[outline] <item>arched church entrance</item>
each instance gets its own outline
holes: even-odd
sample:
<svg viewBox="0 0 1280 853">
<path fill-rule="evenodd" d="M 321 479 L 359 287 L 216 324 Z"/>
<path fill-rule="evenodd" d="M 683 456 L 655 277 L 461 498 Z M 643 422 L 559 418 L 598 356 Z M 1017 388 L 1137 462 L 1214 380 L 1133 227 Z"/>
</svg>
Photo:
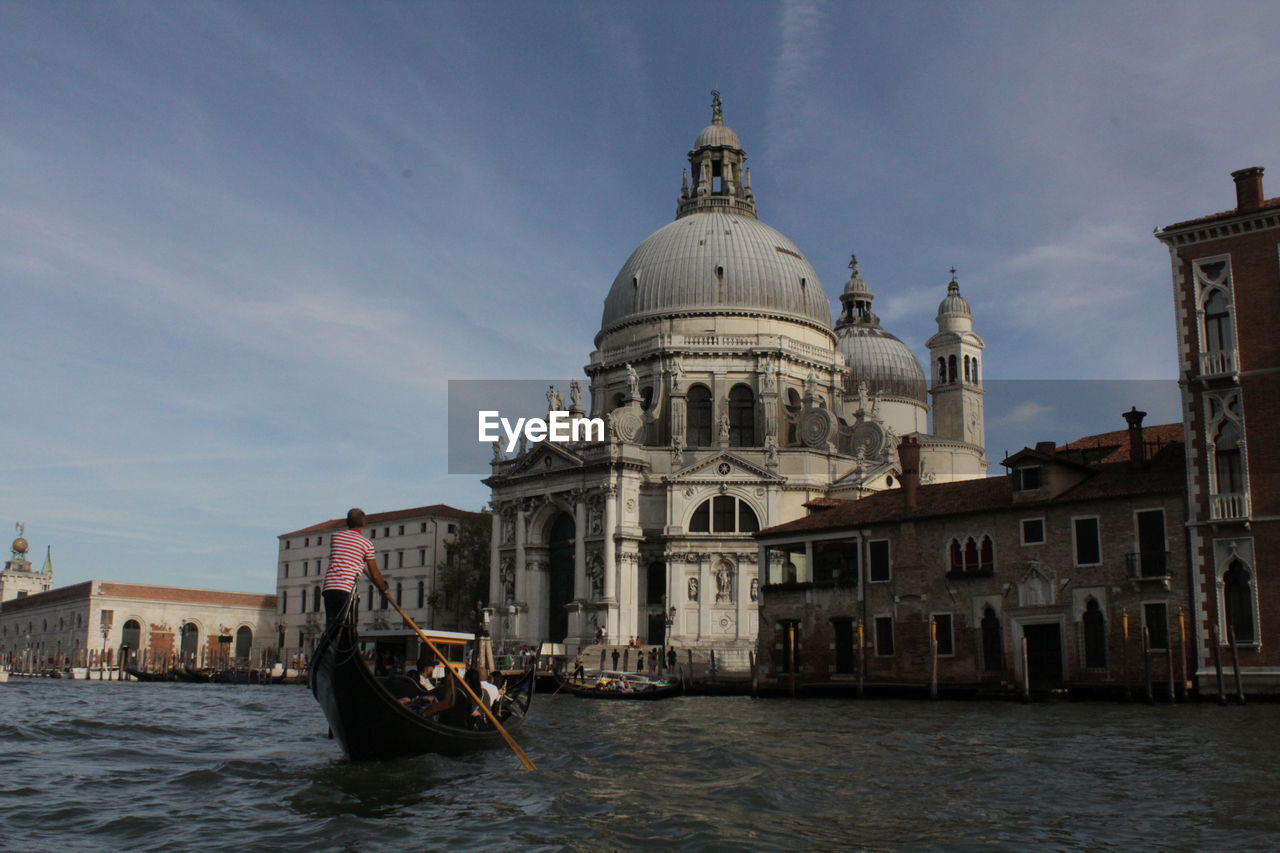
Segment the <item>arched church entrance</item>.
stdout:
<svg viewBox="0 0 1280 853">
<path fill-rule="evenodd" d="M 246 626 L 242 626 L 237 629 L 235 637 L 234 657 L 238 660 L 244 661 L 249 659 L 252 646 L 252 630 Z"/>
<path fill-rule="evenodd" d="M 566 513 L 561 513 L 552 520 L 548 537 L 548 566 L 549 572 L 548 595 L 548 640 L 552 642 L 563 642 L 568 632 L 568 612 L 566 607 L 573 599 L 574 588 L 576 527 L 573 517 Z"/>
<path fill-rule="evenodd" d="M 136 619 L 128 619 L 122 627 L 121 648 L 121 655 L 127 665 L 136 661 L 141 641 L 141 625 Z"/>
</svg>

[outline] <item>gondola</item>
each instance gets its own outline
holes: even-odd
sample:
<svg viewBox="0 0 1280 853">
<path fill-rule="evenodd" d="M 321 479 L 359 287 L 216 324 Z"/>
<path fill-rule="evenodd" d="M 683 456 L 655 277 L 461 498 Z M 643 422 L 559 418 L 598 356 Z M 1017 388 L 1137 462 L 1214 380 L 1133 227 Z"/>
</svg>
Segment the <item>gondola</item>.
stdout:
<svg viewBox="0 0 1280 853">
<path fill-rule="evenodd" d="M 172 671 L 162 672 L 148 672 L 141 670 L 136 667 L 125 667 L 125 672 L 137 680 L 143 682 L 173 682 L 179 680 L 176 674 Z"/>
<path fill-rule="evenodd" d="M 683 681 L 652 680 L 644 676 L 619 672 L 605 671 L 583 680 L 560 677 L 560 690 L 581 698 L 612 700 L 652 701 L 675 697 L 684 693 Z"/>
<path fill-rule="evenodd" d="M 309 669 L 308 685 L 322 708 L 334 738 L 351 760 L 383 759 L 431 753 L 455 757 L 488 748 L 505 746 L 501 734 L 480 718 L 471 716 L 469 699 L 461 688 L 456 688 L 454 707 L 435 718 L 425 717 L 404 703 L 426 692 L 405 676 L 376 677 L 360 656 L 358 632 L 346 617 L 334 621 L 319 638 Z M 505 694 L 495 712 L 509 734 L 518 728 L 527 713 L 532 695 L 535 672 L 533 668 L 507 681 Z"/>
</svg>

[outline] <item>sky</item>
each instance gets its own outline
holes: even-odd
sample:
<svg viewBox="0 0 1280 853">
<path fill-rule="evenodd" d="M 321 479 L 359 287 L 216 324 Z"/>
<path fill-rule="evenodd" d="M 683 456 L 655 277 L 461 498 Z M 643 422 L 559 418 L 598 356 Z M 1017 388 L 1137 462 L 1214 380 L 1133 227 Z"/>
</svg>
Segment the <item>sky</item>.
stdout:
<svg viewBox="0 0 1280 853">
<path fill-rule="evenodd" d="M 793 239 L 817 270 L 835 309 L 855 251 L 884 325 L 922 357 L 953 265 L 985 343 L 985 381 L 1039 390 L 988 416 L 990 458 L 1025 445 L 1117 429 L 1130 402 L 1152 412 L 1151 423 L 1177 420 L 1170 261 L 1153 228 L 1235 206 L 1231 170 L 1270 165 L 1279 181 L 1280 6 L 1270 3 L 735 2 L 389 3 L 364 2 L 46 3 L 0 2 L 0 525 L 24 522 L 37 566 L 51 548 L 58 586 L 91 579 L 273 592 L 279 535 L 362 507 L 374 512 L 439 503 L 480 510 L 489 496 L 479 477 L 446 473 L 447 381 L 582 377 L 612 278 L 638 243 L 672 219 L 687 150 L 709 118 L 713 87 L 748 154 L 761 219 Z M 1107 393 L 1077 392 L 1083 380 L 1113 380 Z"/>
</svg>

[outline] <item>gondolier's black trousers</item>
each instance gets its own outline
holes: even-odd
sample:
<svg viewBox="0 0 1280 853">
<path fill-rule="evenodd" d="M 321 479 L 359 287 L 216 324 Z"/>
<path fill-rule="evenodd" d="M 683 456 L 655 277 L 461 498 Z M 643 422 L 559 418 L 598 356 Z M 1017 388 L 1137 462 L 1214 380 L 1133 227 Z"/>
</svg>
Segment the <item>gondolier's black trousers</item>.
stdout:
<svg viewBox="0 0 1280 853">
<path fill-rule="evenodd" d="M 327 625 L 338 619 L 351 596 L 351 592 L 339 590 L 330 589 L 322 591 L 322 596 L 325 608 Z"/>
</svg>

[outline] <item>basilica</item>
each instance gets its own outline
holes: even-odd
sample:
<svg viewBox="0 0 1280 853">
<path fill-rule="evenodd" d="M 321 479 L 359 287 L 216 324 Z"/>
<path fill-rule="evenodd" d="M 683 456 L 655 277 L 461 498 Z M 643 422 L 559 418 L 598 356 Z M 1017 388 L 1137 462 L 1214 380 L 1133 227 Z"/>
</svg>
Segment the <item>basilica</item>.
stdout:
<svg viewBox="0 0 1280 853">
<path fill-rule="evenodd" d="M 938 483 L 984 477 L 983 342 L 953 274 L 937 312 L 938 332 L 928 340 L 929 377 L 909 347 L 884 328 L 872 308 L 874 296 L 854 257 L 835 319 L 820 277 L 793 241 L 759 220 L 746 153 L 736 133 L 724 123 L 719 94 L 715 94 L 711 122 L 695 138 L 677 200 L 675 219 L 646 238 L 625 262 L 610 287 L 586 372 L 587 402 L 577 379 L 570 384 L 566 405 L 558 388 L 548 391 L 550 407 L 605 420 L 604 441 L 524 446 L 511 458 L 496 451 L 488 479 L 493 505 L 490 595 L 494 637 L 507 645 L 551 641 L 574 647 L 631 640 L 717 653 L 730 662 L 756 645 L 761 568 L 753 532 L 808 515 L 808 507 L 826 500 L 858 498 L 896 486 L 903 470 L 896 449 L 908 437 L 918 442 L 920 481 Z"/>
</svg>

